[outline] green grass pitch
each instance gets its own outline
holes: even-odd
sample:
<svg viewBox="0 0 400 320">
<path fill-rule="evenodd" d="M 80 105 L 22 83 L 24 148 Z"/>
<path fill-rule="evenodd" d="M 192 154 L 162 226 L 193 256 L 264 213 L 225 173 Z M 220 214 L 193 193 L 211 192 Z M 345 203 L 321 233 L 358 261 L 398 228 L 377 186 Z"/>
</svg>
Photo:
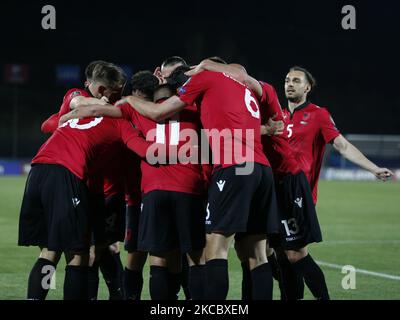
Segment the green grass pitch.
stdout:
<svg viewBox="0 0 400 320">
<path fill-rule="evenodd" d="M 341 285 L 344 275 L 339 268 L 322 265 L 332 299 L 400 299 L 400 183 L 362 182 L 328 182 L 322 181 L 320 185 L 318 209 L 318 214 L 325 242 L 310 246 L 311 253 L 315 260 L 337 265 L 351 265 L 358 269 L 379 273 L 378 275 L 356 272 L 356 289 L 344 290 Z M 25 299 L 28 274 L 38 255 L 38 248 L 17 247 L 18 216 L 26 177 L 0 177 L 0 299 Z M 241 269 L 232 249 L 229 260 L 230 286 L 228 299 L 240 299 Z M 61 299 L 65 263 L 62 259 L 57 269 L 55 290 L 50 290 L 48 299 Z M 148 288 L 148 270 L 146 266 L 143 299 L 149 299 Z M 106 287 L 101 277 L 99 299 L 107 299 Z M 275 282 L 274 298 L 279 299 L 278 286 Z M 313 298 L 306 288 L 305 299 Z M 393 279 L 385 278 L 385 275 L 397 276 Z M 125 252 L 122 252 L 122 259 L 125 259 Z"/>
</svg>

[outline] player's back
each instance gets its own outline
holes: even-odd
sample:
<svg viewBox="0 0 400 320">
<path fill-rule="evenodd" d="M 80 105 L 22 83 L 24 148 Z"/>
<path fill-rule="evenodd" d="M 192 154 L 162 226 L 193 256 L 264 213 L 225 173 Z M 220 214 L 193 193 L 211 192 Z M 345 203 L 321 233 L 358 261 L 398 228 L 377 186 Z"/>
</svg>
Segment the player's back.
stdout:
<svg viewBox="0 0 400 320">
<path fill-rule="evenodd" d="M 179 158 L 174 159 L 174 155 L 179 155 L 182 147 L 188 143 L 194 143 L 184 134 L 189 132 L 199 134 L 200 129 L 197 108 L 193 106 L 188 106 L 170 119 L 167 119 L 161 123 L 158 123 L 141 115 L 128 104 L 119 106 L 125 119 L 130 119 L 137 129 L 145 136 L 148 141 L 158 143 L 159 146 L 164 145 L 168 150 L 168 157 L 166 164 L 158 165 L 151 165 L 147 161 L 143 160 L 141 164 L 142 174 L 142 189 L 145 194 L 154 190 L 162 190 L 191 193 L 192 194 L 202 194 L 204 191 L 204 185 L 201 165 L 198 163 L 181 163 Z"/>
<path fill-rule="evenodd" d="M 259 105 L 251 90 L 244 85 L 228 75 L 221 73 L 204 71 L 192 77 L 185 85 L 179 89 L 179 93 L 182 100 L 189 104 L 190 99 L 195 99 L 196 103 L 200 105 L 200 117 L 204 128 L 210 130 L 216 129 L 222 136 L 228 131 L 232 134 L 234 145 L 224 145 L 220 150 L 211 139 L 210 142 L 215 161 L 215 154 L 220 152 L 221 160 L 223 166 L 245 162 L 257 162 L 267 165 L 269 164 L 262 150 L 260 131 L 261 122 Z M 221 158 L 229 152 L 233 152 L 233 158 L 231 163 Z M 247 138 L 246 134 L 252 135 L 250 142 Z M 229 148 L 233 148 L 233 150 L 225 150 Z M 201 95 L 197 93 L 201 91 Z"/>
<path fill-rule="evenodd" d="M 64 166 L 81 179 L 86 179 L 90 173 L 95 172 L 99 169 L 104 166 L 112 159 L 113 155 L 111 151 L 115 149 L 118 144 L 122 144 L 121 133 L 121 129 L 129 126 L 129 123 L 122 123 L 123 120 L 104 117 L 97 117 L 99 118 L 73 119 L 67 122 L 56 130 L 53 134 L 41 147 L 37 154 L 32 161 L 32 163 L 39 163 L 58 164 Z"/>
</svg>

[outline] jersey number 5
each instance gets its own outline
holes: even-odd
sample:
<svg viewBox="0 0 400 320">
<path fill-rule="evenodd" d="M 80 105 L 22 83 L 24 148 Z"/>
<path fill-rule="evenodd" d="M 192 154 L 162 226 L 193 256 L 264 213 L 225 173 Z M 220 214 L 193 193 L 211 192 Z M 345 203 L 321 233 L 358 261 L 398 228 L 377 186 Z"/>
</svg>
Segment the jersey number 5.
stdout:
<svg viewBox="0 0 400 320">
<path fill-rule="evenodd" d="M 293 134 L 293 128 L 294 124 L 289 124 L 288 126 L 287 124 L 288 138 L 291 138 Z"/>
</svg>

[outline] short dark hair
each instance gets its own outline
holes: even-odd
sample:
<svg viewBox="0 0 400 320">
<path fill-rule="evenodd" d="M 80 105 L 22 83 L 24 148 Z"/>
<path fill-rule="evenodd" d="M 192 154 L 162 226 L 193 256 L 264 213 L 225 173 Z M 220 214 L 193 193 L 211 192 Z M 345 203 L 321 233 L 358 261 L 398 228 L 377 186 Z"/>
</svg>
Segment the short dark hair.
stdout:
<svg viewBox="0 0 400 320">
<path fill-rule="evenodd" d="M 173 72 L 172 72 L 170 76 L 166 78 L 168 84 L 175 90 L 183 85 L 190 77 L 185 74 L 185 72 L 189 71 L 191 67 L 187 66 L 183 66 L 185 65 L 177 67 Z"/>
<path fill-rule="evenodd" d="M 124 86 L 126 81 L 126 77 L 125 73 L 122 68 L 119 67 L 114 64 L 110 63 L 97 63 L 94 67 L 92 73 L 91 80 L 93 81 L 100 82 L 109 88 L 116 88 Z"/>
<path fill-rule="evenodd" d="M 157 97 L 156 103 L 160 101 L 161 100 L 165 100 L 169 98 L 171 96 L 175 94 L 176 90 L 170 84 L 166 83 L 162 84 L 161 84 L 155 89 L 153 99 L 157 96 L 157 93 L 159 96 L 161 90 L 168 90 L 170 94 L 171 95 L 161 96 Z"/>
<path fill-rule="evenodd" d="M 302 67 L 298 66 L 294 66 L 290 68 L 290 71 L 299 71 L 304 73 L 305 75 L 306 80 L 307 80 L 311 87 L 310 93 L 317 85 L 317 84 L 316 80 L 312 74 L 306 69 Z"/>
<path fill-rule="evenodd" d="M 227 64 L 227 62 L 223 59 L 221 57 L 215 56 L 213 56 L 206 59 L 209 60 L 219 63 L 223 64 Z"/>
<path fill-rule="evenodd" d="M 185 60 L 182 57 L 178 56 L 172 56 L 167 58 L 162 62 L 161 67 L 171 66 L 177 64 L 181 64 L 185 66 L 187 66 L 187 64 Z"/>
<path fill-rule="evenodd" d="M 95 67 L 95 66 L 99 64 L 104 65 L 108 64 L 108 62 L 101 60 L 96 60 L 91 62 L 90 62 L 85 69 L 85 76 L 87 80 L 91 80 L 92 79 L 93 71 Z"/>
<path fill-rule="evenodd" d="M 152 72 L 148 71 L 140 71 L 136 73 L 131 77 L 131 84 L 132 90 L 138 90 L 147 96 L 149 99 L 153 99 L 153 95 L 159 83 L 158 79 Z"/>
</svg>

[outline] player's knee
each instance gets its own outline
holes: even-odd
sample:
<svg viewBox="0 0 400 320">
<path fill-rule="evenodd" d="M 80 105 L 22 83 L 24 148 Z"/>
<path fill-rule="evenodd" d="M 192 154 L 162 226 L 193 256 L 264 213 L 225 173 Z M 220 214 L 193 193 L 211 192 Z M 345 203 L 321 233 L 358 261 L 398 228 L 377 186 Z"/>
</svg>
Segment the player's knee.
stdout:
<svg viewBox="0 0 400 320">
<path fill-rule="evenodd" d="M 109 250 L 111 254 L 118 254 L 120 252 L 119 247 L 119 242 L 116 242 L 108 246 L 108 250 Z"/>
<path fill-rule="evenodd" d="M 53 251 L 50 251 L 45 248 L 44 247 L 41 251 L 40 255 L 39 257 L 50 261 L 56 264 L 57 264 L 61 256 L 61 253 Z"/>
<path fill-rule="evenodd" d="M 290 250 L 286 251 L 286 254 L 288 259 L 290 263 L 295 263 L 300 260 L 304 258 L 308 253 L 306 249 L 304 247 L 303 249 L 295 250 Z"/>
</svg>

